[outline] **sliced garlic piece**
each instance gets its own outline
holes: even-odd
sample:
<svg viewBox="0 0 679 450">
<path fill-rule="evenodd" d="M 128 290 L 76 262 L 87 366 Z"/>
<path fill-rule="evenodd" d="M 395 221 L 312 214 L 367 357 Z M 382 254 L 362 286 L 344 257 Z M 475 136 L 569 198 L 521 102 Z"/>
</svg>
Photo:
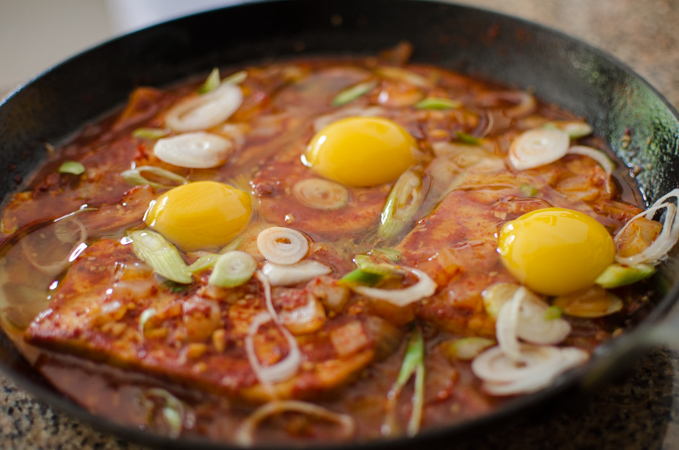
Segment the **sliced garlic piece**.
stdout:
<svg viewBox="0 0 679 450">
<path fill-rule="evenodd" d="M 548 164 L 558 160 L 568 153 L 570 140 L 568 134 L 562 131 L 554 129 L 533 129 L 523 133 L 512 142 L 509 152 L 509 159 L 512 166 L 518 170 L 524 170 L 533 168 Z"/>
<path fill-rule="evenodd" d="M 153 150 L 154 155 L 164 162 L 180 167 L 191 168 L 211 168 L 219 166 L 225 163 L 233 146 L 232 142 L 229 140 L 211 133 L 201 132 L 194 132 L 157 140 Z"/>
<path fill-rule="evenodd" d="M 214 91 L 182 101 L 173 107 L 167 114 L 165 118 L 166 125 L 176 132 L 186 132 L 204 130 L 216 126 L 228 119 L 240 106 L 243 100 L 241 88 L 230 83 L 223 83 Z"/>
</svg>

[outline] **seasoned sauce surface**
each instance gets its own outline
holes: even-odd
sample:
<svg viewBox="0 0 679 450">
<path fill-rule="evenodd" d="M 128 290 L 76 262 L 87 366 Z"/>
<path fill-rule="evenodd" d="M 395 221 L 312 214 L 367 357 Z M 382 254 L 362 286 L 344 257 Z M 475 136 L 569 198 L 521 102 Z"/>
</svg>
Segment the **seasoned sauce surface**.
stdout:
<svg viewBox="0 0 679 450">
<path fill-rule="evenodd" d="M 115 421 L 175 437 L 194 434 L 239 444 L 360 440 L 415 434 L 428 428 L 458 423 L 492 411 L 513 398 L 545 388 L 563 372 L 586 362 L 593 347 L 621 332 L 631 315 L 642 306 L 642 288 L 603 288 L 597 276 L 614 258 L 596 253 L 607 245 L 615 255 L 630 256 L 646 249 L 660 231 L 660 224 L 643 218 L 623 230 L 623 226 L 641 211 L 621 174 L 610 170 L 604 146 L 585 122 L 526 93 L 475 80 L 437 67 L 404 64 L 399 59 L 398 52 L 361 60 L 302 60 L 243 69 L 188 82 L 166 90 L 147 87 L 135 89 L 122 112 L 86 128 L 76 140 L 54 151 L 25 188 L 7 200 L 2 217 L 2 324 L 27 358 L 58 388 L 91 411 Z M 534 212 L 550 211 L 545 220 L 559 221 L 562 209 L 571 215 L 568 237 L 583 227 L 594 243 L 542 257 L 544 266 L 559 268 L 544 275 L 530 258 L 515 248 L 502 254 L 503 237 Z M 571 276 L 586 287 L 570 292 L 543 291 L 537 277 L 556 287 L 581 248 L 598 273 Z M 286 249 L 302 244 L 302 256 L 279 262 L 261 246 L 275 226 L 285 233 L 268 244 Z M 549 367 L 563 367 L 528 377 L 506 375 L 544 357 L 559 357 Z M 561 155 L 533 164 L 553 139 L 566 141 Z M 182 276 L 176 279 L 158 265 L 169 264 Z M 527 133 L 541 149 L 524 148 Z M 604 238 L 593 237 L 592 227 L 601 227 Z M 237 259 L 229 267 L 221 258 L 228 254 Z M 517 230 L 507 245 L 523 238 Z M 495 374 L 496 364 L 510 367 Z"/>
</svg>

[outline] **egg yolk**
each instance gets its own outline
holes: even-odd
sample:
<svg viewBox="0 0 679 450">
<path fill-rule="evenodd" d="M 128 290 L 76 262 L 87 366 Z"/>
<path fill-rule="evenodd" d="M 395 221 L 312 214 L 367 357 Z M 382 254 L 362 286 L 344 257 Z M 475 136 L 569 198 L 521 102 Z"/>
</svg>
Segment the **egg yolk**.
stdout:
<svg viewBox="0 0 679 450">
<path fill-rule="evenodd" d="M 389 120 L 375 117 L 351 117 L 334 122 L 321 130 L 312 138 L 305 154 L 306 163 L 321 176 L 354 187 L 368 187 L 394 181 L 406 170 L 415 163 L 412 149 L 417 147 L 415 139 L 399 125 Z"/>
<path fill-rule="evenodd" d="M 156 230 L 184 251 L 220 247 L 231 241 L 248 223 L 251 213 L 251 199 L 247 193 L 222 183 L 211 181 L 199 181 L 176 187 L 158 197 L 147 212 L 145 220 L 148 226 Z"/>
<path fill-rule="evenodd" d="M 504 225 L 499 234 L 498 251 L 504 265 L 511 274 L 533 291 L 547 295 L 565 295 L 591 286 L 599 274 L 614 261 L 615 247 L 609 232 L 596 220 L 581 212 L 559 208 L 546 208 L 526 214 Z"/>
</svg>

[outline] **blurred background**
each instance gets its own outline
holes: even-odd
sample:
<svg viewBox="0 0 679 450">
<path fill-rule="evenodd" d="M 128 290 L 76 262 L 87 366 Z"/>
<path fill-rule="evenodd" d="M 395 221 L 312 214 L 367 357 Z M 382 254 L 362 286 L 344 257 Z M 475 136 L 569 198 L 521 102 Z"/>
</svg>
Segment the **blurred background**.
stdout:
<svg viewBox="0 0 679 450">
<path fill-rule="evenodd" d="M 0 93 L 11 89 L 35 76 L 55 63 L 114 36 L 186 14 L 248 0 L 0 0 Z M 468 4 L 517 16 L 555 28 L 605 50 L 632 67 L 668 97 L 672 104 L 679 104 L 679 77 L 674 75 L 679 65 L 679 52 L 670 51 L 679 47 L 679 32 L 675 29 L 679 19 L 679 0 L 455 0 L 456 3 Z"/>
<path fill-rule="evenodd" d="M 54 64 L 113 37 L 163 21 L 203 10 L 212 9 L 231 4 L 237 0 L 21 0 L 0 0 L 0 75 L 0 92 L 10 89 L 32 78 Z"/>
</svg>

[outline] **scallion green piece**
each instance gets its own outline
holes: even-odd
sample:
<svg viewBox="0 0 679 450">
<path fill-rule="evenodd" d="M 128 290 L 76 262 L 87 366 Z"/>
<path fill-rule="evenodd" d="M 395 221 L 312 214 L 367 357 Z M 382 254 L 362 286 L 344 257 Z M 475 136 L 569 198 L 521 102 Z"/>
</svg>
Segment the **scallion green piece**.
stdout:
<svg viewBox="0 0 679 450">
<path fill-rule="evenodd" d="M 569 135 L 570 139 L 578 139 L 587 136 L 593 132 L 593 128 L 588 124 L 584 122 L 578 121 L 569 121 L 565 120 L 563 121 L 554 121 L 546 123 L 542 128 L 549 129 L 557 129 L 562 131 Z"/>
<path fill-rule="evenodd" d="M 388 435 L 393 434 L 396 430 L 396 403 L 403 388 L 410 378 L 415 374 L 414 387 L 414 394 L 412 400 L 412 410 L 407 429 L 407 434 L 410 438 L 418 433 L 421 421 L 424 403 L 424 380 L 425 376 L 424 355 L 424 342 L 421 332 L 418 327 L 410 337 L 402 365 L 396 381 L 387 395 L 388 400 L 387 411 L 382 429 Z"/>
<path fill-rule="evenodd" d="M 219 87 L 220 83 L 220 74 L 219 69 L 215 67 L 208 76 L 205 81 L 200 87 L 198 91 L 200 94 L 204 94 L 213 91 Z"/>
<path fill-rule="evenodd" d="M 153 166 L 141 166 L 134 169 L 126 170 L 121 173 L 122 178 L 130 185 L 147 185 L 161 189 L 169 189 L 181 184 L 187 184 L 188 180 L 181 176 L 161 168 Z M 149 180 L 142 175 L 142 172 L 148 172 L 158 177 L 165 178 L 170 181 L 176 182 L 178 184 L 162 184 Z"/>
<path fill-rule="evenodd" d="M 525 184 L 526 185 L 521 185 L 519 188 L 522 194 L 526 197 L 534 197 L 539 193 L 538 189 L 531 185 Z"/>
<path fill-rule="evenodd" d="M 404 272 L 392 264 L 376 262 L 374 259 L 367 255 L 355 255 L 354 261 L 360 270 L 371 273 L 381 275 L 386 277 L 397 275 Z"/>
<path fill-rule="evenodd" d="M 214 269 L 209 279 L 209 284 L 215 286 L 227 288 L 239 286 L 247 282 L 255 272 L 257 268 L 257 263 L 251 255 L 245 252 L 239 251 L 230 251 L 219 256 L 215 264 Z"/>
<path fill-rule="evenodd" d="M 148 230 L 135 230 L 127 233 L 127 235 L 132 241 L 133 249 L 138 258 L 150 265 L 156 273 L 172 281 L 182 284 L 191 284 L 192 278 L 178 250 L 160 234 L 154 231 Z"/>
<path fill-rule="evenodd" d="M 625 266 L 618 264 L 611 264 L 596 278 L 595 283 L 604 288 L 608 289 L 615 288 L 635 283 L 649 277 L 655 273 L 655 267 L 651 265 L 639 264 L 632 266 Z"/>
<path fill-rule="evenodd" d="M 381 215 L 381 222 L 377 231 L 378 236 L 383 239 L 390 239 L 396 237 L 401 231 L 413 219 L 425 196 L 423 190 L 423 183 L 422 176 L 414 170 L 410 169 L 401 175 L 393 187 L 387 199 Z"/>
<path fill-rule="evenodd" d="M 237 237 L 226 245 L 225 247 L 220 250 L 220 254 L 222 254 L 235 250 L 237 250 L 241 243 L 242 243 L 243 239 L 242 237 Z"/>
<path fill-rule="evenodd" d="M 554 306 L 551 306 L 545 311 L 544 316 L 545 320 L 554 320 L 560 318 L 563 312 L 563 310 L 557 306 L 553 305 Z"/>
<path fill-rule="evenodd" d="M 247 77 L 247 72 L 245 71 L 240 71 L 232 74 L 228 76 L 222 80 L 222 83 L 235 84 L 233 85 L 241 84 Z"/>
<path fill-rule="evenodd" d="M 185 284 L 180 284 L 170 280 L 167 280 L 162 284 L 173 293 L 179 293 L 184 292 L 189 289 L 189 285 Z"/>
<path fill-rule="evenodd" d="M 460 108 L 461 103 L 457 101 L 444 98 L 431 97 L 427 97 L 414 105 L 416 109 L 436 109 L 438 110 Z"/>
<path fill-rule="evenodd" d="M 332 106 L 335 107 L 341 106 L 351 102 L 356 99 L 366 94 L 370 91 L 377 86 L 377 82 L 373 80 L 365 82 L 363 82 L 348 88 L 342 91 L 334 98 L 332 102 Z"/>
<path fill-rule="evenodd" d="M 133 131 L 133 137 L 137 138 L 146 139 L 150 139 L 154 140 L 162 138 L 170 134 L 170 130 L 166 129 L 150 128 L 138 128 Z"/>
<path fill-rule="evenodd" d="M 495 341 L 494 340 L 478 337 L 466 337 L 445 342 L 442 346 L 442 349 L 445 355 L 452 361 L 457 360 L 470 361 L 472 360 L 486 349 L 494 345 Z"/>
<path fill-rule="evenodd" d="M 207 269 L 215 265 L 216 262 L 220 256 L 219 254 L 210 254 L 202 256 L 188 267 L 188 271 L 192 273 L 196 273 Z"/>
<path fill-rule="evenodd" d="M 467 133 L 461 131 L 457 131 L 456 134 L 456 138 L 458 141 L 468 145 L 472 145 L 477 146 L 481 144 L 482 142 L 480 139 Z"/>
<path fill-rule="evenodd" d="M 355 269 L 342 277 L 338 282 L 341 284 L 349 285 L 353 285 L 376 286 L 384 278 L 382 275 L 365 271 L 360 269 Z"/>
<path fill-rule="evenodd" d="M 58 170 L 59 173 L 66 173 L 75 175 L 79 175 L 83 174 L 86 170 L 85 166 L 79 162 L 75 161 L 66 161 L 61 164 Z"/>
</svg>

